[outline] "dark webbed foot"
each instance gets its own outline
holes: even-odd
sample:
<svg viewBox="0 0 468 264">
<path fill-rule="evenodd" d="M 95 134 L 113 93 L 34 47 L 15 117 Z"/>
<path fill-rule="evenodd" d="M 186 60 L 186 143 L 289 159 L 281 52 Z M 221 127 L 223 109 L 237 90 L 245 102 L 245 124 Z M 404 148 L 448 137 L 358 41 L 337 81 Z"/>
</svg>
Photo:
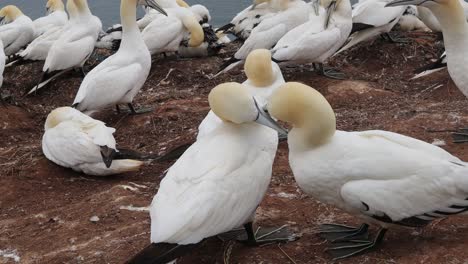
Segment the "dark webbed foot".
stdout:
<svg viewBox="0 0 468 264">
<path fill-rule="evenodd" d="M 397 37 L 393 36 L 389 33 L 385 33 L 381 35 L 382 39 L 391 43 L 407 43 L 412 42 L 409 39 L 401 37 Z"/>
<path fill-rule="evenodd" d="M 340 242 L 352 240 L 367 240 L 369 235 L 368 230 L 369 226 L 367 224 L 363 224 L 359 227 L 352 227 L 343 225 L 333 224 L 324 224 L 320 226 L 319 233 L 320 236 L 331 242 Z"/>
<path fill-rule="evenodd" d="M 127 103 L 128 108 L 129 109 L 125 111 L 120 108 L 119 105 L 116 105 L 116 110 L 118 114 L 125 113 L 133 115 L 143 114 L 155 111 L 153 107 L 142 107 L 136 110 L 132 103 L 128 104 Z"/>
<path fill-rule="evenodd" d="M 377 248 L 382 242 L 387 229 L 381 228 L 378 232 L 376 236 L 373 240 L 350 240 L 343 242 L 332 243 L 332 246 L 325 250 L 332 256 L 334 260 L 342 259 L 350 257 L 359 255 L 373 250 Z"/>
<path fill-rule="evenodd" d="M 338 71 L 338 70 L 328 67 L 324 67 L 323 64 L 319 63 L 315 64 L 314 62 L 313 66 L 315 71 L 320 75 L 324 76 L 328 78 L 339 80 L 343 80 L 346 79 L 346 75 L 343 73 Z"/>
<path fill-rule="evenodd" d="M 296 240 L 298 239 L 298 236 L 288 229 L 285 225 L 280 227 L 269 227 L 267 228 L 259 227 L 254 231 L 252 223 L 247 223 L 249 224 L 244 225 L 244 228 L 232 230 L 232 231 L 217 236 L 224 241 L 229 240 L 236 240 L 248 246 L 257 246 L 274 243 L 284 243 Z"/>
</svg>

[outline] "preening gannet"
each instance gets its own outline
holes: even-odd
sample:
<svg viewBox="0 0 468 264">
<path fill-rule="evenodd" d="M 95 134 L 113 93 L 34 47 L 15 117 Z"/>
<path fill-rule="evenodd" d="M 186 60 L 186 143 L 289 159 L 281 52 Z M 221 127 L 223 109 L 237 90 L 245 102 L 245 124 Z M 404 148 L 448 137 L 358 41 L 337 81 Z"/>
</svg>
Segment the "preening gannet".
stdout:
<svg viewBox="0 0 468 264">
<path fill-rule="evenodd" d="M 102 29 L 102 24 L 99 18 L 93 15 L 88 6 L 87 0 L 67 0 L 73 1 L 76 8 L 77 16 L 75 20 L 64 28 L 59 38 L 54 42 L 49 51 L 43 67 L 43 73 L 38 85 L 29 91 L 28 95 L 43 87 L 51 81 L 66 72 L 75 68 L 79 68 L 83 71 L 82 67 L 93 52 L 99 33 Z"/>
<path fill-rule="evenodd" d="M 151 244 L 127 263 L 143 264 L 150 263 L 166 263 L 175 259 L 205 239 L 226 232 L 243 225 L 249 237 L 244 243 L 254 246 L 262 243 L 252 231 L 252 224 L 256 209 L 264 197 L 271 179 L 272 167 L 278 143 L 277 133 L 263 124 L 281 130 L 272 119 L 264 119 L 266 113 L 258 106 L 246 87 L 237 83 L 224 83 L 210 91 L 209 102 L 213 112 L 223 120 L 222 124 L 205 137 L 198 141 L 188 149 L 168 171 L 166 177 L 161 181 L 159 189 L 150 207 L 151 223 Z"/>
<path fill-rule="evenodd" d="M 52 27 L 60 27 L 66 24 L 68 20 L 67 14 L 65 11 L 65 7 L 62 0 L 48 0 L 46 5 L 47 15 L 39 18 L 33 21 L 35 29 L 35 38 L 41 35 L 47 31 Z"/>
<path fill-rule="evenodd" d="M 349 213 L 360 216 L 366 223 L 359 228 L 330 224 L 321 226 L 320 234 L 332 243 L 327 251 L 336 259 L 353 256 L 373 249 L 381 242 L 387 229 L 397 225 L 409 227 L 422 227 L 436 219 L 462 213 L 468 210 L 468 164 L 438 147 L 416 139 L 387 131 L 348 132 L 336 130 L 336 121 L 333 109 L 322 95 L 311 87 L 297 83 L 288 83 L 276 91 L 271 97 L 268 106 L 269 113 L 280 120 L 291 123 L 293 127 L 288 136 L 289 152 L 289 161 L 297 183 L 304 192 L 322 202 L 333 205 Z M 378 233 L 372 238 L 368 238 L 368 224 L 376 224 L 380 226 Z"/>
<path fill-rule="evenodd" d="M 22 13 L 20 9 L 13 5 L 9 5 L 0 9 L 0 38 L 3 42 L 4 50 L 6 56 L 10 56 L 16 54 L 20 50 L 28 45 L 34 38 L 34 26 L 32 20 L 27 16 Z"/>
<path fill-rule="evenodd" d="M 231 22 L 217 29 L 217 32 L 224 32 L 227 34 L 231 34 L 242 40 L 247 39 L 250 35 L 253 29 L 259 25 L 264 19 L 274 16 L 278 12 L 282 10 L 282 4 L 280 0 L 254 0 L 252 5 L 237 14 L 231 21 Z"/>
<path fill-rule="evenodd" d="M 205 38 L 203 29 L 196 17 L 190 9 L 177 6 L 165 9 L 169 16 L 161 16 L 152 21 L 142 32 L 143 39 L 152 55 L 168 52 L 177 52 L 182 42 L 188 31 L 190 35 L 187 46 L 194 47 L 201 45 Z"/>
<path fill-rule="evenodd" d="M 339 53 L 352 47 L 363 41 L 369 40 L 377 36 L 381 35 L 387 38 L 391 41 L 394 41 L 392 37 L 388 34 L 398 22 L 405 11 L 407 7 L 403 6 L 388 8 L 385 7 L 387 1 L 383 0 L 374 0 L 368 1 L 360 2 L 355 5 L 352 13 L 353 15 L 353 26 L 349 42 L 337 52 Z"/>
<path fill-rule="evenodd" d="M 235 54 L 220 67 L 219 73 L 226 72 L 240 64 L 248 55 L 253 50 L 262 48 L 269 49 L 273 47 L 284 35 L 294 28 L 308 21 L 312 9 L 311 6 L 300 0 L 280 0 L 281 11 L 280 11 L 273 16 L 265 19 L 256 27 L 252 31 L 249 37 Z"/>
<path fill-rule="evenodd" d="M 119 50 L 116 53 L 105 60 L 87 74 L 80 87 L 73 103 L 73 107 L 87 114 L 97 111 L 110 106 L 118 106 L 120 104 L 124 104 L 128 105 L 132 113 L 137 113 L 132 104 L 133 99 L 146 81 L 151 67 L 151 56 L 143 40 L 136 22 L 136 10 L 137 4 L 146 5 L 159 11 L 164 14 L 166 14 L 164 10 L 157 5 L 153 0 L 122 0 L 121 5 L 121 22 L 123 31 L 122 40 Z"/>
<path fill-rule="evenodd" d="M 310 63 L 314 63 L 315 68 L 319 69 L 319 73 L 334 78 L 344 78 L 343 74 L 335 72 L 329 69 L 325 70 L 322 64 L 337 51 L 347 40 L 352 28 L 352 23 L 351 4 L 349 0 L 332 0 L 323 2 L 327 10 L 323 10 L 318 16 L 311 13 L 309 22 L 303 24 L 290 31 L 281 39 L 278 42 L 272 50 L 273 55 L 272 58 L 276 61 L 291 64 Z"/>
<path fill-rule="evenodd" d="M 20 62 L 29 60 L 33 61 L 40 60 L 46 60 L 48 54 L 51 47 L 54 43 L 61 35 L 63 31 L 67 26 L 67 24 L 63 25 L 52 25 L 44 32 L 38 37 L 31 42 L 24 50 L 19 53 L 17 58 L 15 64 Z M 73 1 L 67 1 L 67 10 L 70 15 L 70 20 L 66 23 L 70 24 L 73 23 L 77 18 L 77 11 L 74 5 Z M 63 2 L 59 1 L 57 1 L 61 3 Z"/>
<path fill-rule="evenodd" d="M 104 176 L 139 170 L 143 162 L 129 159 L 120 153 L 116 146 L 116 142 L 113 136 L 115 129 L 107 127 L 103 122 L 94 119 L 70 107 L 63 107 L 53 110 L 48 116 L 45 125 L 45 131 L 42 141 L 42 147 L 44 155 L 50 160 L 58 165 L 72 169 L 89 175 Z"/>
<path fill-rule="evenodd" d="M 396 6 L 412 4 L 429 8 L 439 21 L 442 29 L 447 60 L 447 65 L 448 71 L 452 79 L 461 92 L 468 98 L 468 76 L 466 73 L 468 70 L 465 54 L 468 54 L 468 25 L 467 20 L 463 6 L 459 0 L 397 0 L 389 3 L 387 6 Z M 454 136 L 457 143 L 468 142 L 468 134 L 464 133 L 454 133 Z"/>
</svg>

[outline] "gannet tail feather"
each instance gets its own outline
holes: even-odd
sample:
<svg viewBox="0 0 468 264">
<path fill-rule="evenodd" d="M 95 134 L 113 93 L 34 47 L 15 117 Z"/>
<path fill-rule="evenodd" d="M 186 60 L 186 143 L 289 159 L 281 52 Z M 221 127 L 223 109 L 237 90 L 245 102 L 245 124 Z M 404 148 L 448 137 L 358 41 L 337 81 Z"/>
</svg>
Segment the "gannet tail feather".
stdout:
<svg viewBox="0 0 468 264">
<path fill-rule="evenodd" d="M 25 96 L 29 95 L 32 93 L 36 92 L 40 89 L 42 88 L 55 79 L 64 74 L 70 71 L 72 69 L 65 69 L 67 70 L 55 71 L 49 73 L 48 71 L 42 73 L 39 83 L 35 86 L 28 92 L 23 96 Z"/>
<path fill-rule="evenodd" d="M 414 71 L 416 75 L 410 80 L 418 79 L 439 71 L 447 67 L 446 58 L 443 54 L 437 61 L 419 68 Z"/>
<path fill-rule="evenodd" d="M 215 76 L 215 77 L 223 73 L 225 73 L 229 71 L 237 66 L 241 63 L 241 60 L 236 58 L 233 56 L 228 60 L 223 63 L 220 67 L 218 71 Z"/>
<path fill-rule="evenodd" d="M 200 244 L 184 245 L 173 244 L 165 243 L 152 243 L 141 251 L 131 259 L 126 262 L 126 264 L 165 264 L 185 255 Z"/>
<path fill-rule="evenodd" d="M 217 33 L 222 31 L 226 33 L 230 33 L 231 35 L 231 30 L 235 25 L 231 23 L 229 23 L 225 25 L 218 28 L 218 30 L 217 28 L 215 32 Z"/>
<path fill-rule="evenodd" d="M 5 67 L 9 67 L 23 65 L 28 64 L 33 62 L 35 61 L 29 60 L 22 59 L 24 58 L 20 56 L 16 56 L 14 59 L 8 60 L 6 65 L 5 66 Z"/>
<path fill-rule="evenodd" d="M 170 161 L 175 160 L 181 157 L 184 152 L 194 143 L 192 142 L 177 147 L 171 150 L 165 154 L 157 158 L 159 162 L 160 161 Z"/>
<path fill-rule="evenodd" d="M 118 150 L 119 151 L 115 152 L 114 160 L 125 159 L 147 160 L 151 160 L 160 159 L 160 157 L 154 154 L 149 154 L 143 153 L 136 151 L 128 149 L 118 148 Z"/>
</svg>

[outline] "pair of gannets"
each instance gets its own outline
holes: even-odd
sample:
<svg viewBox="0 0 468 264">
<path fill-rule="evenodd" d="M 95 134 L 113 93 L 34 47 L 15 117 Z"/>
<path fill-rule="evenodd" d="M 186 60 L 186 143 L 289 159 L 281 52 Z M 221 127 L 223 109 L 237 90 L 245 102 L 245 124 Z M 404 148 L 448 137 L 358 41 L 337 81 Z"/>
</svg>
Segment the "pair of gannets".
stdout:
<svg viewBox="0 0 468 264">
<path fill-rule="evenodd" d="M 15 54 L 19 51 L 27 46 L 34 38 L 35 31 L 33 21 L 27 16 L 22 13 L 20 9 L 13 5 L 9 5 L 4 7 L 0 11 L 0 38 L 3 42 L 4 50 L 6 56 L 10 56 Z"/>
<path fill-rule="evenodd" d="M 65 7 L 62 0 L 48 0 L 46 4 L 46 10 L 48 14 L 33 21 L 35 29 L 35 38 L 43 34 L 48 31 L 52 27 L 61 27 L 68 22 L 68 17 L 65 11 Z"/>
<path fill-rule="evenodd" d="M 126 158 L 117 150 L 115 138 L 112 136 L 116 129 L 107 127 L 103 122 L 94 119 L 70 107 L 62 107 L 54 110 L 48 115 L 45 124 L 45 131 L 42 141 L 42 147 L 44 155 L 51 161 L 61 166 L 90 175 L 99 176 L 104 176 L 139 170 L 143 162 Z"/>
<path fill-rule="evenodd" d="M 321 8 L 318 15 L 311 14 L 309 22 L 303 24 L 290 31 L 280 39 L 272 50 L 274 61 L 288 63 L 314 63 L 318 65 L 319 73 L 335 78 L 343 78 L 342 74 L 334 72 L 331 70 L 324 70 L 323 63 L 337 51 L 346 41 L 352 29 L 351 5 L 349 0 L 332 0 L 321 3 L 327 8 Z"/>
<path fill-rule="evenodd" d="M 43 67 L 43 73 L 38 85 L 31 89 L 28 94 L 32 93 L 43 87 L 51 81 L 67 71 L 77 68 L 82 68 L 87 60 L 91 55 L 94 49 L 99 33 L 102 29 L 102 24 L 99 18 L 92 14 L 88 6 L 87 0 L 67 0 L 72 2 L 76 8 L 76 18 L 69 22 L 62 31 L 59 38 L 54 42 L 49 51 Z"/>
<path fill-rule="evenodd" d="M 132 113 L 137 113 L 132 104 L 133 99 L 146 81 L 151 67 L 151 56 L 144 42 L 136 22 L 136 12 L 137 4 L 141 5 L 145 5 L 155 9 L 164 14 L 166 14 L 164 10 L 152 0 L 122 0 L 121 5 L 121 21 L 123 33 L 122 40 L 119 50 L 114 54 L 102 62 L 86 75 L 78 91 L 72 106 L 87 114 L 112 106 L 118 106 L 120 104 L 124 104 L 128 105 Z"/>
<path fill-rule="evenodd" d="M 235 54 L 221 66 L 219 73 L 226 72 L 240 64 L 248 55 L 252 50 L 263 48 L 269 49 L 275 45 L 281 38 L 294 28 L 302 24 L 307 22 L 312 11 L 312 7 L 301 0 L 279 0 L 280 11 L 273 16 L 262 20 L 260 24 L 253 29 L 252 32 L 248 38 Z"/>
<path fill-rule="evenodd" d="M 373 38 L 377 36 L 381 35 L 391 41 L 394 41 L 392 37 L 388 34 L 399 21 L 406 9 L 406 6 L 389 7 L 385 7 L 388 1 L 386 0 L 369 0 L 355 4 L 352 13 L 353 26 L 349 42 L 336 53 L 340 53 L 362 42 Z"/>
<path fill-rule="evenodd" d="M 211 109 L 222 121 L 208 135 L 197 140 L 178 160 L 168 171 L 166 176 L 161 182 L 158 192 L 154 198 L 150 208 L 151 222 L 151 244 L 126 263 L 167 263 L 181 256 L 207 238 L 230 231 L 240 226 L 244 226 L 248 240 L 241 241 L 251 246 L 278 241 L 284 241 L 289 238 L 260 238 L 262 231 L 255 233 L 252 227 L 256 209 L 263 199 L 271 179 L 273 163 L 278 143 L 277 132 L 267 126 L 279 129 L 272 119 L 263 111 L 246 86 L 236 83 L 225 83 L 216 87 L 210 92 L 209 101 Z"/>
</svg>

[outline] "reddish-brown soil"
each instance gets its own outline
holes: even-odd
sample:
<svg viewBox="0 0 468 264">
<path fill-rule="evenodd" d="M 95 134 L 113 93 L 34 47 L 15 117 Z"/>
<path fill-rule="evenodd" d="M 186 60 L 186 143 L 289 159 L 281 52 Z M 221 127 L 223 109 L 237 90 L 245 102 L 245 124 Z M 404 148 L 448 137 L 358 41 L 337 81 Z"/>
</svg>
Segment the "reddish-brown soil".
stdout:
<svg viewBox="0 0 468 264">
<path fill-rule="evenodd" d="M 13 263 L 13 259 L 2 257 L 12 253 L 20 257 L 20 263 L 122 263 L 149 243 L 149 216 L 147 212 L 127 209 L 147 207 L 157 190 L 161 174 L 171 166 L 170 162 L 147 164 L 140 172 L 105 178 L 89 177 L 58 166 L 48 161 L 41 153 L 41 139 L 45 117 L 54 108 L 71 104 L 81 81 L 79 73 L 71 73 L 58 80 L 35 96 L 22 98 L 22 94 L 36 82 L 40 75 L 41 63 L 6 69 L 3 93 L 10 93 L 11 97 L 0 107 L 0 263 Z M 329 65 L 337 67 L 348 75 L 349 81 L 339 81 L 323 78 L 310 71 L 309 67 L 285 68 L 284 75 L 287 81 L 299 81 L 315 87 L 329 99 L 336 111 L 339 130 L 382 129 L 397 132 L 431 142 L 442 139 L 447 143 L 441 147 L 468 161 L 468 144 L 452 144 L 450 132 L 430 132 L 434 130 L 450 130 L 468 125 L 468 102 L 451 81 L 445 70 L 424 79 L 409 81 L 414 69 L 427 63 L 441 52 L 432 35 L 409 34 L 416 40 L 408 44 L 392 44 L 377 40 L 333 58 Z M 168 59 L 155 62 L 149 78 L 142 91 L 136 98 L 137 105 L 151 105 L 156 107 L 154 112 L 138 116 L 118 115 L 112 110 L 101 112 L 98 117 L 117 130 L 115 135 L 119 146 L 146 152 L 162 153 L 182 143 L 191 141 L 196 133 L 198 125 L 208 111 L 207 94 L 217 84 L 228 81 L 244 81 L 243 71 L 237 70 L 215 79 L 208 78 L 232 51 L 232 47 L 219 57 L 185 60 Z M 181 259 L 179 263 L 332 263 L 331 258 L 324 251 L 327 245 L 315 232 L 320 223 L 335 222 L 359 224 L 358 219 L 306 196 L 298 189 L 288 165 L 287 144 L 281 143 L 269 192 L 257 212 L 257 224 L 269 226 L 287 224 L 303 236 L 298 241 L 283 245 L 272 245 L 256 248 L 249 248 L 236 243 L 223 243 L 216 239 L 208 242 L 192 254 Z M 465 263 L 468 259 L 468 225 L 464 217 L 455 217 L 433 224 L 422 230 L 391 229 L 379 251 L 346 260 L 340 263 Z M 98 222 L 89 220 L 95 216 L 100 217 Z"/>
</svg>

